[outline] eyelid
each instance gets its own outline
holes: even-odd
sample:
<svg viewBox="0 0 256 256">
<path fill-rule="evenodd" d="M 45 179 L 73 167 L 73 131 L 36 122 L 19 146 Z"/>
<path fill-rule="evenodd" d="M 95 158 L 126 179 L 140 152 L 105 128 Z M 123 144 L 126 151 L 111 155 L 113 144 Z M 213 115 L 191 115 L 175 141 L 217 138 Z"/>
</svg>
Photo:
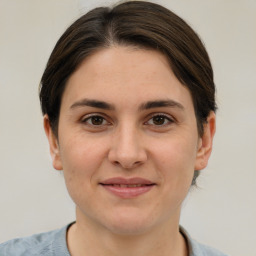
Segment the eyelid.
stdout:
<svg viewBox="0 0 256 256">
<path fill-rule="evenodd" d="M 150 113 L 146 118 L 146 121 L 142 124 L 146 125 L 157 126 L 160 127 L 158 128 L 170 125 L 173 123 L 177 122 L 177 121 L 172 115 L 161 112 Z M 97 127 L 98 126 L 98 128 L 104 126 L 113 124 L 113 123 L 109 117 L 105 117 L 107 116 L 103 113 L 99 112 L 94 112 L 96 113 L 90 113 L 82 116 L 82 117 L 80 120 L 80 122 L 85 123 L 89 126 Z M 169 122 L 166 124 L 160 125 L 148 124 L 148 122 L 153 118 L 158 116 L 160 116 L 165 118 Z M 91 124 L 86 121 L 93 117 L 99 117 L 103 118 L 104 121 L 107 122 L 107 123 L 99 125 L 95 125 Z"/>
<path fill-rule="evenodd" d="M 97 112 L 98 113 L 93 113 L 87 114 L 83 116 L 82 117 L 80 120 L 82 123 L 86 123 L 87 121 L 88 120 L 93 117 L 100 117 L 104 119 L 107 123 L 108 124 L 111 124 L 111 122 L 109 122 L 107 116 L 106 118 L 105 114 Z M 88 124 L 92 126 L 96 126 L 97 125 Z M 102 126 L 106 125 L 106 124 L 102 124 L 104 125 L 100 125 Z"/>
<path fill-rule="evenodd" d="M 159 112 L 155 112 L 157 113 L 153 113 L 148 116 L 147 120 L 144 124 L 148 123 L 149 121 L 150 120 L 155 117 L 160 116 L 161 116 L 167 119 L 169 122 L 168 124 L 158 125 L 160 127 L 167 126 L 177 121 L 176 120 L 176 119 L 170 115 L 165 113 Z M 157 126 L 156 124 L 155 126 Z"/>
<path fill-rule="evenodd" d="M 157 116 L 163 116 L 167 118 L 168 119 L 175 121 L 175 119 L 172 115 L 162 112 L 153 112 L 155 113 L 150 113 L 152 114 L 148 115 L 148 118 L 151 118 Z"/>
</svg>

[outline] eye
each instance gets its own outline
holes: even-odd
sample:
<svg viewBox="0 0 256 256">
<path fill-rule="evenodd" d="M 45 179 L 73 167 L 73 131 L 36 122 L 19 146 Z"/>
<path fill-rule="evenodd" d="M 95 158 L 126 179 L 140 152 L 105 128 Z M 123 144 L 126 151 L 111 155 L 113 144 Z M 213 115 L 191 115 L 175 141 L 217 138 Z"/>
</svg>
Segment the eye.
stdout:
<svg viewBox="0 0 256 256">
<path fill-rule="evenodd" d="M 82 121 L 82 123 L 88 124 L 92 126 L 98 126 L 107 125 L 108 123 L 105 118 L 99 115 L 91 115 L 93 116 L 85 117 Z"/>
<path fill-rule="evenodd" d="M 174 122 L 173 119 L 172 119 L 168 116 L 162 114 L 158 114 L 156 115 L 155 115 L 148 120 L 150 121 L 147 121 L 148 126 L 149 125 L 160 126 L 164 126 L 170 124 Z"/>
</svg>

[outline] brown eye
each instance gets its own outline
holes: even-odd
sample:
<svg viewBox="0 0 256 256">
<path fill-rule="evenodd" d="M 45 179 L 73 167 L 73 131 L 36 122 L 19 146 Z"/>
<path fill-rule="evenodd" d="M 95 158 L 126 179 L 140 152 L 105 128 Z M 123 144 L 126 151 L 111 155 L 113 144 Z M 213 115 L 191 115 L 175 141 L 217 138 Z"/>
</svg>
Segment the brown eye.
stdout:
<svg viewBox="0 0 256 256">
<path fill-rule="evenodd" d="M 94 115 L 96 116 L 91 116 L 86 118 L 83 120 L 82 121 L 83 123 L 88 124 L 92 126 L 97 126 L 106 125 L 107 123 L 107 121 L 102 116 Z"/>
<path fill-rule="evenodd" d="M 147 124 L 157 126 L 162 126 L 167 125 L 173 123 L 173 121 L 170 117 L 163 115 L 156 115 L 152 117 L 151 117 L 149 121 L 148 120 Z"/>
<path fill-rule="evenodd" d="M 91 123 L 94 125 L 102 125 L 104 120 L 101 116 L 94 116 L 92 117 L 91 118 Z"/>
<path fill-rule="evenodd" d="M 153 123 L 156 125 L 161 125 L 165 124 L 166 118 L 167 117 L 161 116 L 156 116 L 152 118 Z"/>
</svg>

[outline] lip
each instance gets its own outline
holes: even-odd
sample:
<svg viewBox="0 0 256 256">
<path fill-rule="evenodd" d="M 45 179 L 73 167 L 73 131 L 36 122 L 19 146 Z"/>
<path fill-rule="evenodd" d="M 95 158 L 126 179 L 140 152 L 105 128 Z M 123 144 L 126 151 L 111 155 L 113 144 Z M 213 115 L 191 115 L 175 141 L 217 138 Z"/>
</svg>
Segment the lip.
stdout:
<svg viewBox="0 0 256 256">
<path fill-rule="evenodd" d="M 122 198 L 132 198 L 137 197 L 150 191 L 150 190 L 157 184 L 149 180 L 143 178 L 137 177 L 127 179 L 122 177 L 115 177 L 103 181 L 99 183 L 103 188 L 115 195 Z"/>
</svg>

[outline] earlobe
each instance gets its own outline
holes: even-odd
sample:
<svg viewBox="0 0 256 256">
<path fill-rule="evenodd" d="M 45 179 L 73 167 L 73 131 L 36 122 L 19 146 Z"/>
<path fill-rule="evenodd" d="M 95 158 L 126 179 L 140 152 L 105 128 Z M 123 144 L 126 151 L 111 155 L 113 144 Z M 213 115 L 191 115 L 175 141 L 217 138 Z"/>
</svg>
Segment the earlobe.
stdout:
<svg viewBox="0 0 256 256">
<path fill-rule="evenodd" d="M 201 170 L 205 168 L 207 166 L 209 158 L 211 154 L 212 150 L 213 138 L 215 133 L 216 127 L 216 117 L 214 112 L 212 110 L 209 115 L 207 119 L 207 123 L 204 124 L 204 132 L 201 138 L 199 139 L 198 148 L 195 165 L 195 170 Z"/>
<path fill-rule="evenodd" d="M 57 170 L 63 170 L 62 165 L 59 148 L 58 141 L 56 137 L 51 128 L 49 119 L 48 115 L 44 115 L 44 128 L 46 135 L 47 136 L 51 155 L 53 167 Z"/>
</svg>

